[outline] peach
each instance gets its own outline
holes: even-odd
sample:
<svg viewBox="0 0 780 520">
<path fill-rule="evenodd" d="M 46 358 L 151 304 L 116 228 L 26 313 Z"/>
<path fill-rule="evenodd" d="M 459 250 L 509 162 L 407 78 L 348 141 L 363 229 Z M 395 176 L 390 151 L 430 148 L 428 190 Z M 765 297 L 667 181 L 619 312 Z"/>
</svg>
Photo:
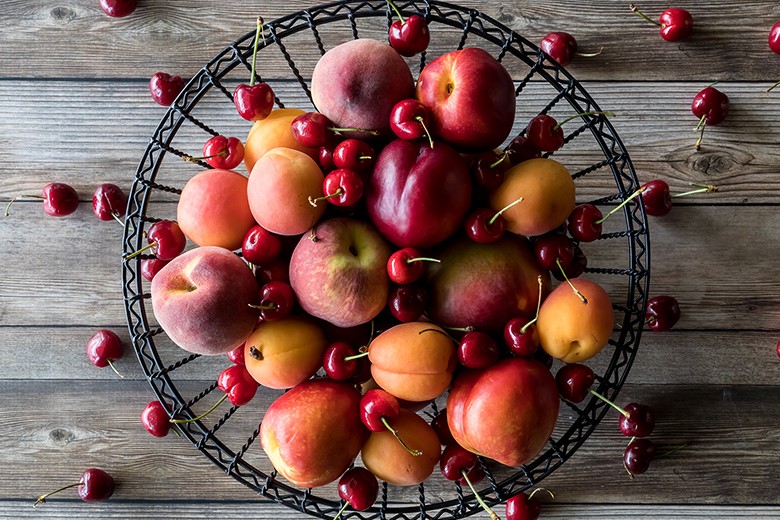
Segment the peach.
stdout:
<svg viewBox="0 0 780 520">
<path fill-rule="evenodd" d="M 262 322 L 246 340 L 244 356 L 246 367 L 252 377 L 260 384 L 270 388 L 279 389 L 290 388 L 310 378 L 321 366 L 327 344 L 323 331 L 314 323 L 301 317 L 290 317 L 282 320 Z"/>
<path fill-rule="evenodd" d="M 341 127 L 374 130 L 389 134 L 390 111 L 398 101 L 414 97 L 414 83 L 410 69 L 402 57 L 386 43 L 367 38 L 347 41 L 329 50 L 319 60 L 312 74 L 311 89 L 313 102 L 319 111 L 330 119 L 336 127 Z"/>
<path fill-rule="evenodd" d="M 172 260 L 157 273 L 151 284 L 152 308 L 157 321 L 173 342 L 185 350 L 198 354 L 213 355 L 227 353 L 243 343 L 251 333 L 257 321 L 257 312 L 248 305 L 256 300 L 259 289 L 255 277 L 245 262 L 232 252 L 222 248 L 211 246 L 205 246 L 190 250 Z"/>
<path fill-rule="evenodd" d="M 284 108 L 273 110 L 269 116 L 265 119 L 255 122 L 250 131 L 246 140 L 245 147 L 244 163 L 248 172 L 251 172 L 256 162 L 271 149 L 282 147 L 296 149 L 316 159 L 318 150 L 301 145 L 293 136 L 290 125 L 294 119 L 305 112 L 299 109 Z"/>
<path fill-rule="evenodd" d="M 322 195 L 323 174 L 318 164 L 310 157 L 304 153 L 291 148 L 274 148 L 266 153 L 254 166 L 248 182 L 247 191 L 251 212 L 258 224 L 270 232 L 288 236 L 301 234 L 309 230 L 324 214 L 327 204 L 321 203 L 316 206 L 310 204 L 308 198 Z"/>
<path fill-rule="evenodd" d="M 456 365 L 456 353 L 454 343 L 440 327 L 427 322 L 412 322 L 397 325 L 387 330 L 375 338 L 371 343 L 368 350 L 372 376 L 380 387 L 400 399 L 408 401 L 419 402 L 435 398 L 442 394 L 450 384 Z"/>
<path fill-rule="evenodd" d="M 506 229 L 513 233 L 530 237 L 541 235 L 558 227 L 564 223 L 575 206 L 575 186 L 571 175 L 563 165 L 551 159 L 535 158 L 520 163 L 507 171 L 503 182 L 491 195 L 490 204 L 497 212 L 522 196 L 523 201 L 513 206 L 502 214 L 506 222 Z"/>
<path fill-rule="evenodd" d="M 599 284 L 586 279 L 579 278 L 572 280 L 573 286 L 588 300 L 586 305 L 568 284 L 561 284 L 549 294 L 542 304 L 536 325 L 542 347 L 548 354 L 567 363 L 578 363 L 595 356 L 606 346 L 614 327 L 614 313 L 609 295 Z"/>
<path fill-rule="evenodd" d="M 440 455 L 440 442 L 433 428 L 420 416 L 406 410 L 401 410 L 399 415 L 389 423 L 411 448 L 423 452 L 417 456 L 411 455 L 389 431 L 372 432 L 362 449 L 361 455 L 364 466 L 377 477 L 393 485 L 408 486 L 419 484 L 432 474 Z"/>
<path fill-rule="evenodd" d="M 321 379 L 315 379 L 297 385 L 274 401 L 268 408 L 260 426 L 259 438 L 262 446 L 273 466 L 292 484 L 305 488 L 322 486 L 334 481 L 353 463 L 368 435 L 368 431 L 363 425 L 359 416 L 360 395 L 350 384 Z"/>
<path fill-rule="evenodd" d="M 199 246 L 217 246 L 232 250 L 240 248 L 244 237 L 250 228 L 255 225 L 255 220 L 250 209 L 247 197 L 247 178 L 231 170 L 211 169 L 199 173 L 190 179 L 183 188 L 177 207 L 177 221 L 181 229 L 187 237 Z"/>
</svg>

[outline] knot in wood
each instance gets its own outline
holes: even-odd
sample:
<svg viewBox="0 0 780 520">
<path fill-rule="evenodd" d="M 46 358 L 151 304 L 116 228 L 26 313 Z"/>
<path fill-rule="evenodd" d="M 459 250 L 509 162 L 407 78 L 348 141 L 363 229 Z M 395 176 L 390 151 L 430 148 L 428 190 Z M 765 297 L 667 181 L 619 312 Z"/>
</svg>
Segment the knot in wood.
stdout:
<svg viewBox="0 0 780 520">
<path fill-rule="evenodd" d="M 76 437 L 71 431 L 61 428 L 55 428 L 49 432 L 49 438 L 56 443 L 68 444 L 70 442 Z"/>
<path fill-rule="evenodd" d="M 56 6 L 50 10 L 50 15 L 53 20 L 67 23 L 75 19 L 76 19 L 76 13 L 71 9 L 67 7 L 63 6 Z"/>
</svg>

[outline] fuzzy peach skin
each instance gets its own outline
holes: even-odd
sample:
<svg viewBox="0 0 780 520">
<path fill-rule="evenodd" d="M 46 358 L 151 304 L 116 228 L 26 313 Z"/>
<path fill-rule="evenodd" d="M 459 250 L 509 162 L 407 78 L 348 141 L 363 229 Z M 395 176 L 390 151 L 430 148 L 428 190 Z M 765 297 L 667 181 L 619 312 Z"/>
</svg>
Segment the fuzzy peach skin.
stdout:
<svg viewBox="0 0 780 520">
<path fill-rule="evenodd" d="M 253 330 L 257 321 L 257 311 L 248 306 L 257 299 L 259 290 L 258 283 L 246 263 L 229 250 L 213 246 L 205 246 L 190 250 L 175 258 L 162 268 L 153 279 L 151 285 L 152 306 L 155 318 L 173 342 L 185 350 L 196 354 L 213 355 L 227 353 L 242 344 Z"/>
<path fill-rule="evenodd" d="M 270 461 L 283 477 L 295 485 L 305 488 L 322 486 L 334 481 L 353 463 L 368 435 L 368 431 L 363 425 L 359 417 L 360 394 L 349 384 L 323 379 L 315 379 L 297 385 L 274 401 L 263 416 L 259 435 L 261 444 Z"/>
<path fill-rule="evenodd" d="M 246 194 L 247 186 L 247 178 L 231 170 L 211 169 L 199 173 L 190 179 L 183 188 L 177 207 L 177 221 L 181 229 L 188 238 L 199 246 L 217 246 L 232 250 L 240 248 L 244 237 L 249 229 L 256 224 L 251 212 Z"/>
<path fill-rule="evenodd" d="M 415 456 L 409 453 L 389 431 L 372 432 L 362 449 L 361 458 L 366 468 L 379 478 L 391 484 L 401 486 L 409 486 L 421 483 L 431 475 L 440 457 L 440 441 L 432 427 L 422 418 L 413 412 L 401 410 L 399 416 L 389 422 L 411 449 L 420 450 L 422 454 Z"/>
<path fill-rule="evenodd" d="M 303 110 L 290 108 L 274 109 L 266 119 L 255 122 L 251 128 L 245 143 L 245 149 L 244 162 L 247 172 L 251 173 L 256 162 L 270 150 L 276 148 L 292 148 L 307 154 L 314 159 L 317 159 L 318 150 L 301 145 L 293 136 L 290 126 L 295 118 L 305 113 Z"/>
<path fill-rule="evenodd" d="M 602 287 L 595 282 L 582 278 L 572 279 L 573 285 L 587 301 L 586 305 L 568 284 L 562 283 L 551 292 L 542 304 L 536 326 L 542 347 L 548 354 L 567 363 L 575 363 L 584 361 L 596 355 L 606 346 L 614 328 L 614 313 L 609 295 Z"/>
<path fill-rule="evenodd" d="M 321 196 L 324 176 L 318 164 L 310 157 L 304 153 L 290 148 L 274 148 L 266 153 L 254 166 L 247 187 L 247 194 L 251 211 L 257 223 L 270 232 L 286 236 L 299 235 L 309 230 L 324 214 L 327 204 L 322 202 L 316 206 L 310 204 L 308 198 Z"/>
</svg>

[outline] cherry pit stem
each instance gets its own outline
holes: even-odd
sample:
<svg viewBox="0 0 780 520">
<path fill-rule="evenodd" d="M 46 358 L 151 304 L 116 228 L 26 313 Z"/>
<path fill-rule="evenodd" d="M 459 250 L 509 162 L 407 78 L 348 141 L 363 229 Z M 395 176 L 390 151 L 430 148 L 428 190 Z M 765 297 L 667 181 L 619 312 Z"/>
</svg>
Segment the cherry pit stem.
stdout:
<svg viewBox="0 0 780 520">
<path fill-rule="evenodd" d="M 672 194 L 671 197 L 682 197 L 695 194 L 702 193 L 718 191 L 718 187 L 713 185 L 708 185 L 696 183 L 689 184 L 698 188 L 693 190 L 687 191 L 682 193 Z"/>
<path fill-rule="evenodd" d="M 382 422 L 388 430 L 398 441 L 406 450 L 407 452 L 416 457 L 422 455 L 422 451 L 410 448 L 399 435 L 397 430 L 392 427 L 384 416 L 380 418 Z"/>
<path fill-rule="evenodd" d="M 486 504 L 477 491 L 470 479 L 466 470 L 462 468 L 461 473 L 463 478 L 471 490 L 480 506 L 490 515 L 491 520 L 500 520 L 499 516 Z"/>
<path fill-rule="evenodd" d="M 559 258 L 556 258 L 556 263 L 565 280 L 584 305 L 588 304 L 587 298 L 576 288 L 567 275 L 564 270 Z"/>
<path fill-rule="evenodd" d="M 110 367 L 119 378 L 124 379 L 124 376 L 119 372 L 114 364 L 111 359 L 106 359 Z"/>
<path fill-rule="evenodd" d="M 639 10 L 634 4 L 630 4 L 629 7 L 630 10 L 638 15 L 647 21 L 657 26 L 661 27 L 662 25 L 661 23 L 651 18 Z"/>
<path fill-rule="evenodd" d="M 37 200 L 45 200 L 45 198 L 41 196 L 37 195 L 20 195 L 11 199 L 5 208 L 4 217 L 9 217 L 9 210 L 11 206 L 15 201 L 20 200 L 26 199 Z"/>
<path fill-rule="evenodd" d="M 414 119 L 420 124 L 424 131 L 429 142 L 431 149 L 435 148 L 434 147 L 434 142 L 430 132 L 427 127 L 422 116 L 416 116 Z"/>
<path fill-rule="evenodd" d="M 414 257 L 416 258 L 411 258 L 406 260 L 407 264 L 420 261 L 432 262 L 437 263 L 441 263 L 441 260 L 439 259 L 428 257 Z"/>
<path fill-rule="evenodd" d="M 488 222 L 488 226 L 492 226 L 499 217 L 505 212 L 516 205 L 523 201 L 525 197 L 520 197 L 507 205 L 497 212 Z"/>
<path fill-rule="evenodd" d="M 392 1 L 388 0 L 387 2 L 388 4 L 395 13 L 396 15 L 400 20 L 402 24 L 406 22 L 404 18 L 399 10 Z"/>
<path fill-rule="evenodd" d="M 341 196 L 344 192 L 343 188 L 339 187 L 336 191 L 328 195 L 324 195 L 319 197 L 314 198 L 310 196 L 308 197 L 308 201 L 312 207 L 317 207 L 319 201 L 326 200 L 337 197 Z"/>
<path fill-rule="evenodd" d="M 214 405 L 205 412 L 194 418 L 190 419 L 171 419 L 170 422 L 174 424 L 178 424 L 189 423 L 193 422 L 198 421 L 204 418 L 216 409 L 228 396 L 228 394 L 224 394 Z"/>
<path fill-rule="evenodd" d="M 610 117 L 614 117 L 615 115 L 614 113 L 607 111 L 590 111 L 576 114 L 568 117 L 555 125 L 552 129 L 553 132 L 557 130 L 561 127 L 566 123 L 577 118 L 592 115 L 602 115 Z"/>
<path fill-rule="evenodd" d="M 535 317 L 523 326 L 520 330 L 520 334 L 525 334 L 528 328 L 538 320 L 542 298 L 543 284 L 543 280 L 541 275 L 537 275 L 537 280 L 539 289 L 538 293 L 538 297 L 536 313 Z"/>
<path fill-rule="evenodd" d="M 776 87 L 780 86 L 780 81 L 775 82 L 773 85 L 768 88 L 766 92 L 770 92 L 776 88 Z"/>
<path fill-rule="evenodd" d="M 64 486 L 60 488 L 45 494 L 37 497 L 36 501 L 33 505 L 33 507 L 37 507 L 37 505 L 46 503 L 46 498 L 52 495 L 71 488 L 80 486 L 85 483 L 81 480 L 80 482 Z"/>
<path fill-rule="evenodd" d="M 257 58 L 258 42 L 262 34 L 264 46 L 265 44 L 265 39 L 263 31 L 263 18 L 258 16 L 257 21 L 257 25 L 253 48 L 252 62 L 250 82 L 249 85 L 250 87 L 255 85 L 256 59 Z"/>
<path fill-rule="evenodd" d="M 640 195 L 646 190 L 646 186 L 642 186 L 635 191 L 620 204 L 614 208 L 603 217 L 595 222 L 595 224 L 601 224 L 605 221 L 612 215 L 617 212 L 630 201 Z"/>
<path fill-rule="evenodd" d="M 627 418 L 631 415 L 624 409 L 593 389 L 589 389 L 589 392 L 593 395 L 597 397 L 612 407 Z"/>
</svg>

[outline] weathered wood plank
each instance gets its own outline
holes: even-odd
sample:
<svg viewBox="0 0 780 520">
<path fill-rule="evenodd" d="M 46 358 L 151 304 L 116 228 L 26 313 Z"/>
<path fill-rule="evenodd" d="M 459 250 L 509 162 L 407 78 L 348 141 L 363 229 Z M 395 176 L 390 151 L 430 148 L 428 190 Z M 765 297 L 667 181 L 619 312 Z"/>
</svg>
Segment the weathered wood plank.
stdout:
<svg viewBox="0 0 780 520">
<path fill-rule="evenodd" d="M 269 21 L 317 3 L 297 1 L 264 5 L 242 0 L 219 6 L 178 0 L 162 4 L 142 3 L 132 16 L 119 20 L 107 18 L 93 1 L 83 0 L 71 2 L 66 6 L 46 1 L 8 0 L 0 17 L 3 26 L 15 28 L 0 35 L 0 44 L 5 51 L 0 58 L 0 75 L 7 77 L 105 77 L 108 70 L 113 77 L 149 78 L 157 69 L 190 75 L 226 45 L 254 29 L 254 18 L 259 14 Z M 674 44 L 662 41 L 655 28 L 630 12 L 626 3 L 603 0 L 585 3 L 574 0 L 557 0 L 543 3 L 521 0 L 510 4 L 461 0 L 460 5 L 479 9 L 536 43 L 549 31 L 562 30 L 575 34 L 584 53 L 605 47 L 597 58 L 579 58 L 570 67 L 581 78 L 656 80 L 669 78 L 669 64 L 674 63 L 675 79 L 704 80 L 752 80 L 769 82 L 780 70 L 777 59 L 767 47 L 767 32 L 780 16 L 777 6 L 770 2 L 752 1 L 737 4 L 728 0 L 705 2 L 689 1 L 676 4 L 691 11 L 695 19 L 695 33 L 690 39 Z M 431 51 L 438 54 L 458 40 L 434 26 Z M 310 69 L 316 57 L 316 49 L 308 33 L 301 46 L 306 52 L 297 59 L 302 70 Z M 384 18 L 368 22 L 360 20 L 361 34 L 381 38 L 384 34 Z M 668 6 L 659 2 L 644 2 L 641 7 L 654 19 Z M 262 58 L 274 68 L 280 67 L 280 54 L 275 53 L 272 60 L 266 53 Z M 349 26 L 343 22 L 334 34 L 340 42 L 348 33 Z M 299 56 L 297 45 L 292 40 L 285 40 L 294 56 Z"/>
<path fill-rule="evenodd" d="M 732 97 L 733 109 L 727 121 L 706 131 L 702 151 L 693 149 L 695 119 L 690 112 L 690 101 L 704 83 L 649 84 L 592 82 L 585 86 L 603 109 L 617 110 L 611 121 L 627 148 L 641 181 L 664 178 L 676 193 L 686 190 L 690 181 L 720 185 L 720 191 L 688 200 L 699 202 L 780 202 L 780 191 L 766 188 L 780 182 L 780 135 L 774 131 L 780 120 L 780 104 L 770 102 L 758 83 L 732 83 L 719 86 Z M 45 182 L 56 180 L 73 184 L 85 200 L 89 200 L 97 182 L 113 182 L 128 189 L 141 157 L 164 111 L 150 100 L 145 82 L 41 82 L 33 89 L 25 88 L 22 81 L 0 81 L 0 112 L 7 116 L 0 120 L 0 144 L 6 152 L 4 174 L 0 180 L 0 205 L 20 194 L 37 193 Z M 225 98 L 214 90 L 198 105 L 193 115 L 219 132 L 245 138 L 250 125 L 239 118 Z M 591 135 L 584 133 L 554 155 L 574 173 L 604 159 Z M 548 85 L 532 83 L 521 96 L 516 133 L 553 96 Z M 168 154 L 160 174 L 161 181 L 179 187 L 201 169 Z M 587 175 L 579 185 L 582 199 L 594 198 L 615 192 L 614 183 L 606 171 Z M 173 142 L 182 151 L 196 156 L 209 135 L 187 122 Z M 295 83 L 274 85 L 287 106 L 312 107 Z M 563 107 L 552 112 L 560 116 L 574 113 Z M 571 133 L 578 127 L 575 121 L 566 125 Z M 73 89 L 80 92 L 79 98 L 72 95 Z M 57 137 L 43 140 L 44 134 Z M 29 106 L 38 107 L 31 115 Z"/>
<path fill-rule="evenodd" d="M 563 467 L 542 483 L 564 504 L 734 504 L 779 506 L 774 476 L 780 414 L 780 394 L 764 386 L 627 385 L 618 402 L 640 401 L 656 409 L 657 423 L 652 438 L 662 451 L 686 443 L 690 445 L 670 456 L 657 459 L 647 473 L 629 481 L 620 460 L 627 440 L 617 429 L 616 413 L 609 415 L 597 431 Z M 21 500 L 31 498 L 48 489 L 73 480 L 75 468 L 99 466 L 113 473 L 122 484 L 115 497 L 119 500 L 253 500 L 255 494 L 221 473 L 187 442 L 172 435 L 160 440 L 147 435 L 139 423 L 138 414 L 152 396 L 143 383 L 127 381 L 5 381 L 0 382 L 0 446 L 4 454 L 2 465 L 5 478 L 0 481 L 0 496 Z M 217 434 L 230 447 L 240 446 L 261 418 L 258 399 L 232 416 Z M 438 475 L 430 481 L 428 497 L 447 496 L 449 486 Z M 246 456 L 260 468 L 268 467 L 258 443 L 252 446 Z M 181 384 L 183 392 L 199 388 L 196 382 Z M 323 496 L 335 497 L 335 491 L 329 487 L 318 492 Z M 205 406 L 213 401 L 207 396 Z"/>
</svg>

